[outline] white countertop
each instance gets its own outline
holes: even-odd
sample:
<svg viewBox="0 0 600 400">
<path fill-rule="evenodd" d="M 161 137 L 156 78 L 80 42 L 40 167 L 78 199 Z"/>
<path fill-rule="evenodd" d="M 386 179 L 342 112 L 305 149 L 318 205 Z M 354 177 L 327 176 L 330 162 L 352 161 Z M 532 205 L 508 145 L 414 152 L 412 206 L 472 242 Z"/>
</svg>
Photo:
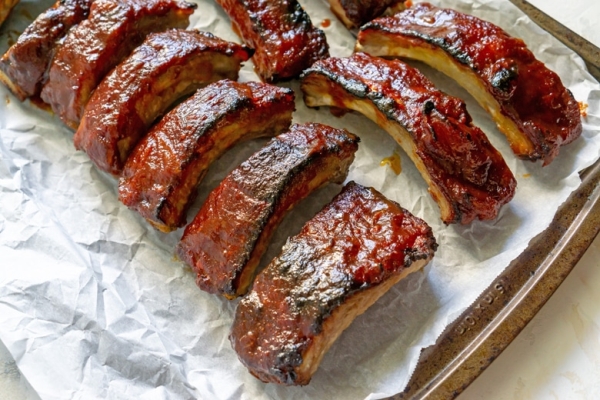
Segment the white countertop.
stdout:
<svg viewBox="0 0 600 400">
<path fill-rule="evenodd" d="M 467 390 L 460 396 L 458 400 L 483 399 L 600 399 L 600 267 L 600 237 L 594 242 L 583 258 L 548 302 L 517 338 Z M 593 0 L 571 0 L 567 2 L 556 0 L 530 0 L 531 3 L 600 47 L 600 30 L 582 32 L 579 26 L 592 26 L 591 21 L 600 21 L 600 2 Z M 38 398 L 24 379 L 4 346 L 0 342 L 0 398 L 13 400 Z"/>
</svg>

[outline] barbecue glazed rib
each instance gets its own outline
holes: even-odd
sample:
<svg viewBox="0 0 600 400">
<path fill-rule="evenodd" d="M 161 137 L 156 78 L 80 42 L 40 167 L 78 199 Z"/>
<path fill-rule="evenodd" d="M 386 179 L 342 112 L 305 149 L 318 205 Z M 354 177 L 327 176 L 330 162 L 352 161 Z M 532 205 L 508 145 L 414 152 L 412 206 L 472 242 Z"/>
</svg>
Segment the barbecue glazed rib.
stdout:
<svg viewBox="0 0 600 400">
<path fill-rule="evenodd" d="M 4 22 L 10 13 L 12 9 L 19 1 L 20 0 L 0 0 L 0 25 Z"/>
<path fill-rule="evenodd" d="M 433 256 L 437 246 L 430 227 L 422 220 L 414 216 L 373 189 L 366 188 L 350 182 L 336 198 L 303 227 L 299 234 L 288 239 L 281 252 L 257 277 L 250 293 L 242 299 L 237 308 L 230 339 L 238 356 L 254 376 L 263 381 L 291 385 L 307 385 L 326 351 L 355 318 L 366 310 L 395 284 L 410 273 L 424 267 Z"/>
<path fill-rule="evenodd" d="M 142 43 L 148 33 L 166 30 L 170 28 L 185 28 L 189 23 L 189 18 L 196 6 L 181 0 L 94 0 L 88 18 L 69 31 L 63 43 L 59 48 L 50 67 L 48 80 L 41 93 L 42 100 L 50 105 L 55 113 L 71 128 L 77 129 L 85 107 L 96 87 L 110 70 L 118 64 L 136 47 Z"/>
<path fill-rule="evenodd" d="M 76 148 L 85 151 L 101 170 L 117 175 L 121 172 L 127 158 L 137 143 L 147 132 L 153 122 L 160 116 L 178 99 L 193 92 L 200 87 L 225 78 L 237 80 L 241 63 L 250 57 L 249 50 L 237 44 L 222 40 L 209 33 L 174 29 L 165 32 L 150 34 L 141 46 L 135 49 L 129 57 L 110 72 L 93 93 L 74 138 Z"/>
<path fill-rule="evenodd" d="M 329 0 L 331 10 L 344 24 L 349 29 L 356 28 L 371 20 L 384 14 L 392 14 L 400 11 L 404 9 L 404 0 Z"/>
<path fill-rule="evenodd" d="M 513 197 L 517 182 L 501 156 L 489 142 L 481 130 L 474 126 L 463 101 L 445 94 L 436 89 L 430 81 L 417 70 L 398 60 L 386 60 L 363 53 L 358 53 L 348 58 L 330 58 L 316 63 L 303 74 L 302 87 L 305 102 L 309 107 L 328 106 L 359 111 L 383 128 L 400 144 L 416 165 L 429 186 L 429 192 L 440 207 L 442 220 L 446 223 L 469 223 L 476 219 L 486 220 L 496 218 L 499 209 Z"/>
<path fill-rule="evenodd" d="M 167 114 L 138 145 L 125 165 L 119 187 L 119 198 L 128 207 L 137 211 L 160 231 L 168 232 L 185 225 L 185 214 L 196 193 L 196 187 L 213 161 L 239 141 L 262 136 L 274 136 L 289 128 L 295 106 L 293 90 L 256 82 L 248 83 L 239 83 L 227 80 L 222 80 L 208 86 Z"/>
<path fill-rule="evenodd" d="M 527 48 L 523 41 L 512 37 L 498 27 L 486 21 L 448 9 L 439 9 L 427 3 L 421 3 L 392 17 L 383 17 L 363 26 L 358 37 L 357 50 L 380 56 L 396 56 L 413 58 L 427 63 L 453 78 L 467 90 L 491 114 L 499 128 L 507 137 L 512 149 L 517 156 L 534 161 L 542 159 L 545 166 L 549 164 L 559 152 L 559 148 L 580 136 L 582 127 L 578 105 L 571 92 L 564 87 L 558 75 L 546 68 Z"/>
<path fill-rule="evenodd" d="M 20 36 L 17 41 L 0 60 L 0 80 L 22 101 L 28 97 L 39 96 L 46 77 L 46 73 L 60 39 L 66 35 L 70 28 L 87 18 L 92 0 L 58 0 L 53 6 L 35 19 Z"/>
<path fill-rule="evenodd" d="M 345 178 L 358 146 L 358 137 L 345 131 L 320 124 L 292 125 L 289 132 L 280 135 L 230 173 L 210 195 L 191 224 L 187 226 L 177 250 L 178 256 L 193 268 L 197 274 L 196 282 L 201 289 L 231 298 L 244 294 L 250 285 L 261 258 L 275 229 L 285 214 L 289 210 L 314 190 L 331 181 L 341 183 Z"/>
<path fill-rule="evenodd" d="M 297 77 L 304 69 L 309 67 L 314 62 L 329 56 L 328 47 L 324 33 L 313 26 L 309 17 L 296 0 L 279 1 L 275 0 L 217 0 L 231 19 L 233 27 L 247 45 L 256 51 L 252 59 L 257 73 L 264 82 L 276 82 Z"/>
</svg>

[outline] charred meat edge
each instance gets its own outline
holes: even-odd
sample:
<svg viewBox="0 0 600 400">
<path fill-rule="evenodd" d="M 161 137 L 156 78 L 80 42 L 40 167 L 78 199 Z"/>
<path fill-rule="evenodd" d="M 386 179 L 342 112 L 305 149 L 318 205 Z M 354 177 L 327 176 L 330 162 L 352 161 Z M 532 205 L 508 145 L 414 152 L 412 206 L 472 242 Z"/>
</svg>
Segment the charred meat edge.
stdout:
<svg viewBox="0 0 600 400">
<path fill-rule="evenodd" d="M 294 93 L 290 90 L 256 82 L 244 83 L 223 80 L 208 86 L 167 114 L 138 145 L 127 161 L 119 185 L 119 197 L 128 207 L 137 211 L 156 228 L 164 232 L 169 232 L 185 224 L 185 213 L 195 197 L 195 190 L 213 161 L 220 157 L 225 151 L 240 141 L 262 136 L 273 136 L 282 132 L 289 127 L 294 109 Z M 172 140 L 180 142 L 183 149 L 177 148 L 181 153 L 173 154 L 176 148 L 170 145 L 160 146 Z M 163 156 L 178 162 L 159 170 Z M 189 135 L 189 146 L 179 138 L 182 134 Z M 168 180 L 162 179 L 163 174 L 172 174 Z M 202 107 L 212 105 L 208 111 Z"/>
<path fill-rule="evenodd" d="M 0 61 L 0 79 L 22 102 L 28 97 L 38 96 L 47 77 L 46 75 L 60 39 L 66 35 L 70 28 L 88 17 L 90 6 L 92 0 L 59 0 L 50 8 L 35 19 L 19 37 L 16 43 L 9 48 Z"/>
<path fill-rule="evenodd" d="M 329 49 L 324 32 L 313 25 L 309 17 L 297 0 L 280 1 L 276 0 L 216 0 L 230 17 L 234 30 L 248 46 L 255 49 L 255 53 L 252 59 L 257 73 L 264 82 L 274 83 L 292 79 L 297 77 L 314 62 L 329 57 Z"/>
<path fill-rule="evenodd" d="M 374 190 L 350 182 L 335 199 L 311 220 L 307 222 L 298 235 L 289 239 L 279 256 L 275 259 L 259 274 L 254 288 L 240 303 L 237 308 L 230 340 L 240 359 L 253 375 L 262 381 L 290 385 L 307 385 L 328 349 L 357 316 L 363 313 L 394 285 L 409 274 L 422 268 L 432 259 L 437 246 L 430 227 L 424 222 Z M 337 279 L 332 283 L 328 275 L 323 275 L 319 282 L 328 281 L 332 290 L 344 287 L 343 291 L 334 290 L 332 297 L 322 287 L 319 291 L 315 287 L 315 310 L 303 315 L 304 300 L 293 294 L 293 288 L 303 287 L 303 279 L 311 265 L 320 263 L 319 255 L 307 265 L 300 260 L 304 258 L 302 252 L 314 242 L 304 240 L 304 234 L 310 238 L 316 235 L 311 225 L 322 226 L 329 210 L 334 210 L 338 221 L 362 221 L 361 216 L 351 207 L 358 196 L 372 203 L 371 208 L 381 213 L 385 205 L 390 214 L 402 217 L 411 227 L 414 238 L 414 247 L 406 247 L 398 260 L 388 257 L 380 262 L 391 263 L 391 269 L 380 270 L 375 278 L 368 278 L 368 283 L 355 276 L 356 272 L 341 265 L 321 272 L 331 272 Z M 272 348 L 262 341 L 251 341 L 249 349 L 245 336 L 252 335 L 254 330 L 265 332 L 266 326 L 252 326 L 266 319 L 261 316 L 276 311 L 266 307 L 261 300 L 271 297 L 273 293 L 283 293 L 285 297 L 284 308 L 297 325 L 286 324 L 268 332 L 280 348 Z M 355 236 L 351 238 L 330 237 L 331 232 L 323 231 L 320 241 L 324 244 L 333 241 L 356 240 Z M 291 340 L 279 333 L 277 329 L 294 332 Z M 345 253 L 354 252 L 354 248 L 346 248 Z M 391 229 L 405 229 L 404 221 L 402 227 Z M 266 324 L 274 319 L 268 317 Z M 282 350 L 276 355 L 270 353 Z M 339 274 L 348 275 L 344 279 Z M 320 306 L 323 301 L 327 305 Z"/>
<path fill-rule="evenodd" d="M 330 7 L 332 11 L 341 22 L 349 29 L 357 28 L 374 18 L 384 15 L 390 15 L 405 9 L 404 0 L 329 0 Z"/>
<path fill-rule="evenodd" d="M 287 212 L 313 191 L 329 182 L 340 182 L 344 180 L 358 146 L 359 138 L 350 133 L 320 124 L 312 123 L 292 126 L 289 132 L 276 137 L 266 146 L 229 174 L 217 188 L 212 192 L 193 222 L 188 226 L 178 247 L 179 257 L 193 267 L 198 275 L 197 282 L 199 287 L 213 293 L 219 293 L 230 299 L 245 294 L 251 284 L 262 256 L 274 231 Z M 211 256 L 202 248 L 193 248 L 195 234 L 211 234 L 203 231 L 204 227 L 210 225 L 204 221 L 215 222 L 210 211 L 212 206 L 221 207 L 230 212 L 245 205 L 228 202 L 227 191 L 224 199 L 219 196 L 230 187 L 234 193 L 241 190 L 252 203 L 259 202 L 266 207 L 257 221 L 248 221 L 249 235 L 246 240 L 233 255 L 228 251 L 228 262 L 222 263 L 213 271 L 215 264 L 202 264 L 198 262 L 204 254 Z M 315 144 L 306 149 L 295 148 L 295 135 L 316 136 L 323 146 Z M 278 176 L 268 182 L 261 188 L 243 187 L 247 182 L 251 185 L 262 176 Z M 221 283 L 217 283 L 219 277 L 223 272 L 229 277 Z M 254 165 L 264 166 L 264 172 L 251 166 Z M 291 164 L 281 166 L 277 159 Z M 251 173 L 247 172 L 248 168 L 252 168 Z M 243 229 L 239 226 L 236 231 Z M 215 250 L 211 245 L 211 252 Z"/>
<path fill-rule="evenodd" d="M 544 165 L 548 165 L 557 155 L 560 145 L 565 145 L 578 138 L 582 130 L 577 104 L 569 90 L 564 88 L 570 101 L 564 107 L 570 107 L 569 114 L 576 119 L 566 140 L 561 142 L 557 145 L 547 142 L 544 131 L 533 132 L 536 142 L 535 144 L 529 135 L 515 120 L 518 116 L 511 116 L 506 113 L 501 105 L 479 74 L 469 65 L 468 56 L 457 49 L 446 39 L 422 34 L 416 30 L 407 29 L 405 34 L 397 33 L 389 28 L 386 23 L 386 17 L 372 21 L 361 28 L 355 50 L 365 52 L 376 56 L 391 57 L 406 57 L 424 62 L 442 72 L 453 79 L 469 92 L 492 117 L 495 121 L 499 130 L 505 135 L 514 153 L 521 158 L 532 161 L 543 160 Z M 509 69 L 505 69 L 496 75 L 498 82 L 491 82 L 492 86 L 507 85 L 516 75 Z"/>
<path fill-rule="evenodd" d="M 97 86 L 108 73 L 113 68 L 126 58 L 133 49 L 140 45 L 148 34 L 174 28 L 186 28 L 189 23 L 189 17 L 197 6 L 182 0 L 148 0 L 144 2 L 140 0 L 95 0 L 92 4 L 88 18 L 71 29 L 58 49 L 49 69 L 48 79 L 41 92 L 41 97 L 62 120 L 65 124 L 73 129 L 77 129 L 85 107 Z"/>
<path fill-rule="evenodd" d="M 441 218 L 446 224 L 459 222 L 463 224 L 469 223 L 475 218 L 481 218 L 480 212 L 475 209 L 467 213 L 460 209 L 459 205 L 447 197 L 440 188 L 441 182 L 436 182 L 431 175 L 427 166 L 419 156 L 416 145 L 407 127 L 402 126 L 393 116 L 386 115 L 387 98 L 383 97 L 377 101 L 371 98 L 365 90 L 369 86 L 360 81 L 339 76 L 317 63 L 312 67 L 303 73 L 301 87 L 304 93 L 305 104 L 310 107 L 328 106 L 348 108 L 359 112 L 375 122 L 391 135 L 401 146 L 413 161 L 428 185 L 431 195 L 440 208 Z M 495 204 L 496 214 L 501 206 L 512 199 L 516 185 L 516 181 L 508 168 L 502 161 L 509 184 L 506 188 L 508 195 L 503 198 L 492 198 Z M 499 154 L 492 146 L 491 150 Z"/>
<path fill-rule="evenodd" d="M 247 60 L 251 54 L 247 49 L 239 45 L 220 39 L 209 33 L 174 29 L 165 32 L 150 34 L 144 43 L 106 77 L 94 92 L 85 110 L 83 118 L 74 138 L 76 148 L 85 151 L 100 169 L 117 176 L 121 173 L 124 164 L 135 145 L 146 133 L 152 123 L 160 116 L 177 100 L 210 83 L 226 78 L 237 80 L 241 62 Z"/>
</svg>

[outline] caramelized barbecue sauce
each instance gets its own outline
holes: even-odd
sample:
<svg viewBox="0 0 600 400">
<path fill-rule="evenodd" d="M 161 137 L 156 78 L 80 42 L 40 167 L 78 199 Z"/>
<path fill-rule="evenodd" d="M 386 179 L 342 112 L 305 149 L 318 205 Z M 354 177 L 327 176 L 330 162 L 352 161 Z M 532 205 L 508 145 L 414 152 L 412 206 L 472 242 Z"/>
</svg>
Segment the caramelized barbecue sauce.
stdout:
<svg viewBox="0 0 600 400">
<path fill-rule="evenodd" d="M 353 23 L 353 27 L 359 27 L 365 23 L 383 14 L 387 8 L 401 2 L 401 0 L 337 0 L 344 11 L 346 18 Z"/>
<path fill-rule="evenodd" d="M 70 28 L 88 17 L 91 0 L 59 0 L 52 7 L 42 14 L 31 24 L 25 30 L 18 38 L 17 42 L 6 52 L 0 61 L 0 68 L 17 88 L 17 95 L 22 101 L 27 97 L 39 95 L 43 84 L 46 78 L 45 74 L 52 60 L 58 41 L 67 33 Z"/>
<path fill-rule="evenodd" d="M 378 19 L 362 28 L 367 31 L 370 27 L 394 34 L 399 34 L 411 37 L 413 41 L 425 41 L 443 49 L 460 62 L 468 66 L 479 76 L 501 106 L 502 112 L 517 124 L 535 146 L 535 153 L 524 157 L 534 160 L 543 159 L 546 166 L 557 154 L 561 145 L 569 143 L 578 137 L 582 130 L 578 107 L 571 92 L 564 87 L 557 74 L 546 68 L 527 48 L 523 41 L 512 37 L 495 25 L 472 16 L 449 9 L 439 9 L 427 3 L 420 3 L 409 9 L 392 17 Z"/>
<path fill-rule="evenodd" d="M 296 0 L 283 1 L 267 0 L 216 0 L 230 17 L 234 26 L 234 31 L 238 32 L 245 43 L 256 51 L 253 57 L 256 71 L 264 82 L 275 82 L 295 78 L 306 68 L 316 61 L 329 56 L 328 47 L 325 35 L 321 30 L 314 27 L 308 15 Z"/>
<path fill-rule="evenodd" d="M 280 135 L 230 173 L 210 195 L 194 220 L 186 229 L 178 250 L 181 259 L 193 266 L 198 275 L 197 283 L 200 288 L 212 293 L 220 293 L 230 298 L 245 292 L 249 283 L 244 278 L 251 279 L 270 236 L 287 211 L 317 188 L 330 181 L 339 181 L 344 179 L 358 146 L 358 138 L 350 133 L 319 124 L 293 125 L 289 132 Z M 249 276 L 244 276 L 244 270 L 249 270 Z"/>
<path fill-rule="evenodd" d="M 149 35 L 146 41 L 104 79 L 95 91 L 86 109 L 84 117 L 74 137 L 75 147 L 85 151 L 100 169 L 115 175 L 120 173 L 127 158 L 135 145 L 158 116 L 162 115 L 171 103 L 202 86 L 222 78 L 237 79 L 240 63 L 248 59 L 250 55 L 247 49 L 237 44 L 222 40 L 209 33 L 189 30 L 173 30 Z M 233 60 L 228 68 L 224 67 L 224 56 Z M 202 59 L 203 55 L 211 59 Z M 214 65 L 210 62 L 215 59 Z"/>
<path fill-rule="evenodd" d="M 85 107 L 93 91 L 109 71 L 123 60 L 135 48 L 142 43 L 147 34 L 166 30 L 170 28 L 185 28 L 189 23 L 189 17 L 197 6 L 181 0 L 95 0 L 91 7 L 89 17 L 74 28 L 70 30 L 63 43 L 59 48 L 49 71 L 48 80 L 42 91 L 41 96 L 44 101 L 51 105 L 55 113 L 60 116 L 64 123 L 76 130 Z"/>
<path fill-rule="evenodd" d="M 298 235 L 289 239 L 276 259 L 258 275 L 251 293 L 242 300 L 237 309 L 230 339 L 241 359 L 260 380 L 288 384 L 304 384 L 308 382 L 297 382 L 294 368 L 302 363 L 304 353 L 322 329 L 325 320 L 352 295 L 378 285 L 417 260 L 430 258 L 437 247 L 430 228 L 421 220 L 409 214 L 395 203 L 388 200 L 375 190 L 349 183 L 335 199 L 304 226 Z"/>
<path fill-rule="evenodd" d="M 139 144 L 127 161 L 119 186 L 119 198 L 127 206 L 134 209 L 158 228 L 165 231 L 172 230 L 185 224 L 185 214 L 195 194 L 195 189 L 212 162 L 236 142 L 258 136 L 270 136 L 281 132 L 289 126 L 295 105 L 293 90 L 257 83 L 240 83 L 222 80 L 205 88 L 165 116 Z"/>
<path fill-rule="evenodd" d="M 463 101 L 445 94 L 436 89 L 431 82 L 417 70 L 398 60 L 386 60 L 361 53 L 357 53 L 348 58 L 330 58 L 315 64 L 303 76 L 320 72 L 338 85 L 330 85 L 329 92 L 338 104 L 344 104 L 349 93 L 358 98 L 371 100 L 381 112 L 381 116 L 401 125 L 412 135 L 419 156 L 423 161 L 429 173 L 454 208 L 454 219 L 445 223 L 459 222 L 465 224 L 476 218 L 483 219 L 495 219 L 500 207 L 513 197 L 516 186 L 516 181 L 501 156 L 491 145 L 481 130 L 471 124 L 472 120 Z"/>
</svg>

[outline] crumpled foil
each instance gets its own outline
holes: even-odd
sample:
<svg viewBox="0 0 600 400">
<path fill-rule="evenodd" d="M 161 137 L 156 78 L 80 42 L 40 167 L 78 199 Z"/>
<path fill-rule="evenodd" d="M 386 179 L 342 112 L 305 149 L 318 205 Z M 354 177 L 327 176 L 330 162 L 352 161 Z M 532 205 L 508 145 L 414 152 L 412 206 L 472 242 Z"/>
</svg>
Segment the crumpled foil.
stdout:
<svg viewBox="0 0 600 400">
<path fill-rule="evenodd" d="M 228 340 L 235 303 L 203 292 L 195 286 L 193 272 L 174 258 L 174 248 L 183 231 L 166 234 L 159 233 L 117 201 L 117 180 L 98 171 L 83 152 L 75 151 L 71 132 L 57 118 L 13 97 L 4 87 L 0 87 L 0 301 L 0 337 L 41 399 L 95 398 L 138 399 L 270 399 L 377 398 L 402 391 L 423 347 L 433 344 L 438 336 L 527 245 L 529 240 L 548 226 L 558 207 L 580 183 L 578 172 L 600 157 L 600 87 L 586 71 L 582 60 L 538 27 L 506 0 L 435 0 L 435 4 L 455 8 L 487 19 L 526 41 L 535 54 L 560 76 L 578 100 L 588 105 L 582 138 L 561 149 L 559 157 L 548 167 L 516 159 L 488 115 L 454 82 L 423 64 L 414 63 L 444 91 L 465 99 L 475 122 L 503 154 L 519 183 L 515 199 L 503 208 L 497 220 L 461 226 L 446 226 L 439 220 L 439 211 L 415 167 L 389 136 L 360 114 L 333 117 L 326 108 L 311 111 L 303 105 L 297 81 L 284 84 L 297 90 L 296 122 L 316 121 L 351 130 L 363 139 L 348 178 L 379 190 L 431 224 L 440 247 L 433 262 L 421 273 L 412 274 L 394 288 L 356 320 L 330 349 L 308 387 L 285 387 L 263 383 L 251 376 L 238 360 Z M 286 238 L 293 234 L 340 190 L 340 185 L 330 185 L 307 198 L 289 214 L 277 231 L 262 265 L 275 257 Z M 316 26 L 328 19 L 332 24 L 325 29 L 333 56 L 351 55 L 355 40 L 322 2 L 301 1 Z M 209 191 L 232 169 L 264 144 L 261 140 L 238 145 L 214 165 L 199 189 L 199 200 L 189 215 L 190 220 Z M 199 1 L 191 26 L 239 43 L 225 14 L 211 1 Z M 30 20 L 53 1 L 24 1 L 1 31 L 2 52 Z M 398 152 L 403 168 L 398 176 L 380 161 Z M 258 80 L 248 62 L 239 80 Z"/>
</svg>

